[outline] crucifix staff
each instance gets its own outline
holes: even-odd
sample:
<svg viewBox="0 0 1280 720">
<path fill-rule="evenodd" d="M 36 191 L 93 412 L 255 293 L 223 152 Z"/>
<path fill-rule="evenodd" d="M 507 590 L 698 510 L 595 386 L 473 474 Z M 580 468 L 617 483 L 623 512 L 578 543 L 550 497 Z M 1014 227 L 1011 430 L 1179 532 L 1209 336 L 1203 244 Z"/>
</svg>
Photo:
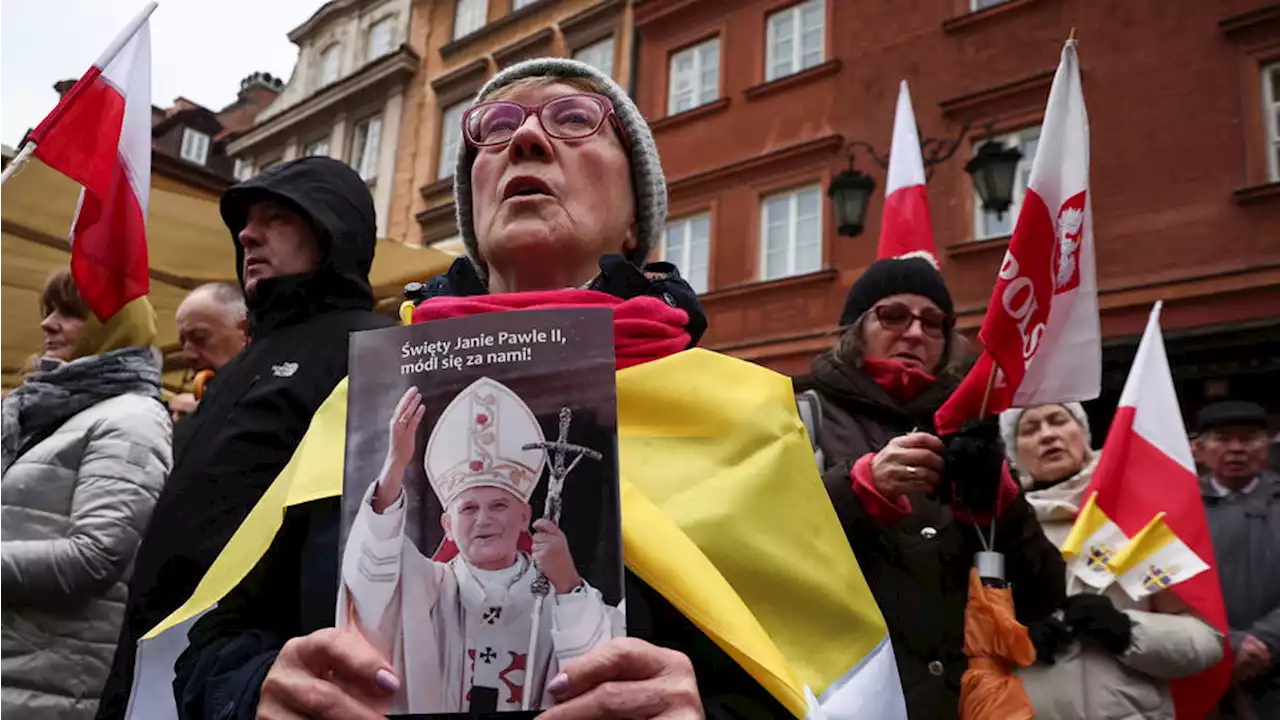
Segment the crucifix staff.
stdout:
<svg viewBox="0 0 1280 720">
<path fill-rule="evenodd" d="M 562 505 L 563 482 L 584 457 L 599 461 L 604 456 L 599 452 L 588 447 L 567 442 L 572 413 L 570 408 L 562 407 L 559 416 L 559 438 L 553 442 L 546 441 L 524 444 L 523 450 L 539 449 L 546 453 L 551 462 L 548 490 L 544 505 L 543 519 L 547 519 L 558 526 Z M 533 665 L 536 657 L 542 605 L 550 590 L 550 581 L 540 570 L 531 590 L 535 597 L 524 686 L 522 694 L 522 710 L 530 710 L 530 694 Z M 565 464 L 571 454 L 572 460 Z"/>
</svg>

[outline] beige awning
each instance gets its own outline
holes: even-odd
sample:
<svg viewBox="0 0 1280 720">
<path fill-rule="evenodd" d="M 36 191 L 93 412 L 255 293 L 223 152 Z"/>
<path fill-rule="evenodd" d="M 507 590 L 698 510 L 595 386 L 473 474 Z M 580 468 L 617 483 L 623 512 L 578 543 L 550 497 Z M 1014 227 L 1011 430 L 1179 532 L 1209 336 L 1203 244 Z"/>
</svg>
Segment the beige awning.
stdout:
<svg viewBox="0 0 1280 720">
<path fill-rule="evenodd" d="M 5 184 L 0 202 L 3 281 L 0 285 L 0 346 L 4 388 L 17 384 L 26 361 L 41 347 L 37 297 L 48 274 L 69 264 L 70 248 L 67 238 L 79 193 L 78 184 L 34 160 Z M 148 246 L 152 280 L 151 300 L 158 314 L 160 343 L 167 356 L 165 384 L 171 389 L 180 386 L 184 370 L 177 358 L 174 313 L 189 289 L 208 281 L 235 281 L 233 244 L 218 212 L 218 194 L 154 173 L 148 211 Z M 395 306 L 405 283 L 428 278 L 446 270 L 454 256 L 433 249 L 412 247 L 389 240 L 380 240 L 370 278 L 381 307 Z"/>
</svg>

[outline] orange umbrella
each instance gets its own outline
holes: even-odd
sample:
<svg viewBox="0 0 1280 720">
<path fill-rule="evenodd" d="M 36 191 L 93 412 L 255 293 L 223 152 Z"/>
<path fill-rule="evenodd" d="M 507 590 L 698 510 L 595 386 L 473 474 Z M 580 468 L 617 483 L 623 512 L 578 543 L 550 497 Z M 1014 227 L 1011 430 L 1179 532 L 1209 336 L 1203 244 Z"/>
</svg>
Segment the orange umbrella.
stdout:
<svg viewBox="0 0 1280 720">
<path fill-rule="evenodd" d="M 1032 705 L 1019 678 L 1012 673 L 1013 666 L 1026 667 L 1036 661 L 1036 652 L 1025 627 L 1016 621 L 1011 588 L 987 586 L 980 577 L 978 568 L 970 568 L 969 597 L 965 612 L 965 635 L 964 652 L 970 659 L 962 679 L 960 699 L 960 717 L 964 720 L 1029 720 L 1034 717 Z"/>
</svg>

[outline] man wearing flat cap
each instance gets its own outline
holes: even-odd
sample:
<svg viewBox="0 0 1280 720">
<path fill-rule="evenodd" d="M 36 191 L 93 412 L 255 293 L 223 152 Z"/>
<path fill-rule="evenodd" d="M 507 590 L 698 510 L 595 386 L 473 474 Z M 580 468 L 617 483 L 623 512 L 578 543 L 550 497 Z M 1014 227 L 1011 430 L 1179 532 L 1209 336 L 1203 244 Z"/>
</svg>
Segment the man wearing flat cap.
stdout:
<svg viewBox="0 0 1280 720">
<path fill-rule="evenodd" d="M 1203 461 L 1208 470 L 1200 482 L 1222 586 L 1235 662 L 1232 688 L 1220 708 L 1225 718 L 1280 718 L 1280 590 L 1280 485 L 1280 477 L 1263 467 L 1268 450 L 1267 411 L 1253 402 L 1225 401 L 1206 406 L 1197 417 L 1195 427 Z"/>
</svg>

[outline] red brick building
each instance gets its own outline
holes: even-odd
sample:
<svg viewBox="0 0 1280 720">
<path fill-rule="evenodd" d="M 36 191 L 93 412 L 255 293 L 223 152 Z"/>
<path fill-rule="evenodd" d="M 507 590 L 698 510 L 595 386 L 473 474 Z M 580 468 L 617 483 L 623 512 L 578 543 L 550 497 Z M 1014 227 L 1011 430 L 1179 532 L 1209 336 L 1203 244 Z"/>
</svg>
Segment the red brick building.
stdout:
<svg viewBox="0 0 1280 720">
<path fill-rule="evenodd" d="M 711 321 L 707 345 L 791 373 L 804 372 L 813 356 L 827 347 L 848 288 L 875 256 L 885 172 L 861 151 L 855 158 L 878 181 L 861 237 L 838 235 L 826 190 L 833 176 L 845 168 L 847 143 L 862 139 L 887 154 L 898 81 L 908 80 L 922 137 L 954 138 L 967 121 L 974 124 L 953 159 L 935 167 L 927 189 L 939 258 L 956 302 L 961 328 L 972 333 L 981 322 L 1013 220 L 981 214 L 963 164 L 988 131 L 1019 143 L 1026 157 L 1019 172 L 1024 184 L 1050 84 L 1064 40 L 1076 28 L 1092 136 L 1091 167 L 1106 374 L 1100 407 L 1113 409 L 1151 304 L 1164 299 L 1163 325 L 1183 402 L 1189 412 L 1215 395 L 1252 396 L 1280 408 L 1280 5 L 1255 0 L 1173 3 L 1156 0 L 1097 3 L 1090 0 L 944 0 L 922 3 L 824 0 L 637 0 L 634 19 L 638 41 L 634 94 L 654 130 L 670 184 L 671 221 L 663 251 L 700 285 Z"/>
</svg>

